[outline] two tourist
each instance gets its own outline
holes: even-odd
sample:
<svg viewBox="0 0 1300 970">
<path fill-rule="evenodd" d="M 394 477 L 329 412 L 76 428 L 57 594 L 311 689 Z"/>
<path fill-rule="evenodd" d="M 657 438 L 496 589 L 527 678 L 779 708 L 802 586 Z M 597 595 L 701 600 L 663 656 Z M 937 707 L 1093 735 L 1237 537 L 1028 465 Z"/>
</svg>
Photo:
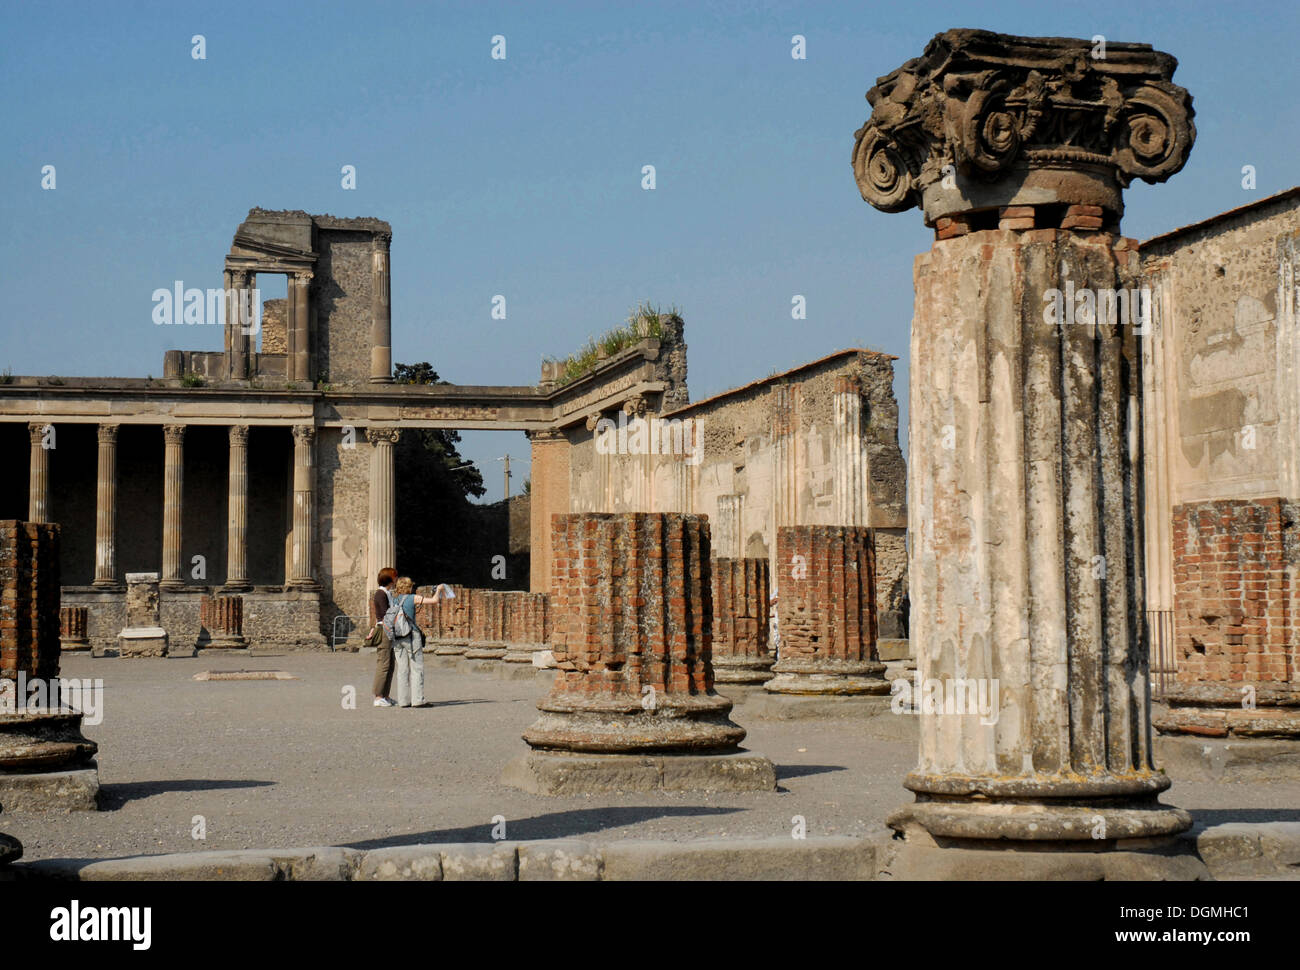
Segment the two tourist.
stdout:
<svg viewBox="0 0 1300 970">
<path fill-rule="evenodd" d="M 377 647 L 377 671 L 374 685 L 375 707 L 425 707 L 423 653 L 425 638 L 416 621 L 416 608 L 421 605 L 452 597 L 451 590 L 441 583 L 432 597 L 425 597 L 414 593 L 414 585 L 410 577 L 397 578 L 395 569 L 385 568 L 378 576 L 378 588 L 372 598 L 372 615 L 375 621 L 366 642 Z M 388 695 L 395 672 L 397 680 L 397 701 Z"/>
</svg>

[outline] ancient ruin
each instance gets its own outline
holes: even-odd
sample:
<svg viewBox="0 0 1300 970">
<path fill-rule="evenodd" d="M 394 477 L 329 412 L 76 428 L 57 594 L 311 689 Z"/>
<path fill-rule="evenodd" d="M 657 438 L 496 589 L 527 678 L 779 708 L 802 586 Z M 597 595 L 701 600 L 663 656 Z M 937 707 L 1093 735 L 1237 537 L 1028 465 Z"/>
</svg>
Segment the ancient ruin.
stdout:
<svg viewBox="0 0 1300 970">
<path fill-rule="evenodd" d="M 96 810 L 99 785 L 97 765 L 94 758 L 99 746 L 81 735 L 80 695 L 71 697 L 60 677 L 59 564 L 60 526 L 0 519 L 0 801 L 12 811 Z M 0 837 L 0 863 L 5 851 L 5 840 Z"/>
<path fill-rule="evenodd" d="M 670 513 L 619 513 L 556 515 L 553 528 L 552 643 L 558 668 L 552 689 L 538 704 L 542 716 L 522 735 L 533 750 L 507 766 L 503 781 L 539 794 L 561 794 L 579 791 L 707 788 L 725 790 L 772 790 L 776 784 L 772 762 L 738 748 L 747 733 L 729 718 L 732 701 L 714 692 L 711 660 L 710 539 L 708 522 L 701 516 Z"/>
<path fill-rule="evenodd" d="M 769 652 L 770 568 L 767 558 L 714 558 L 711 563 L 713 620 L 712 657 L 715 682 L 728 685 L 763 684 L 774 676 L 771 670 L 776 658 Z"/>
<path fill-rule="evenodd" d="M 868 95 L 872 117 L 857 133 L 852 165 L 864 200 L 887 212 L 919 206 L 937 241 L 916 263 L 916 305 L 912 328 L 909 495 L 911 630 L 920 675 L 968 704 L 921 712 L 920 762 L 904 783 L 917 799 L 889 822 L 913 842 L 987 844 L 1030 842 L 1089 848 L 1122 846 L 1183 831 L 1191 816 L 1157 801 L 1171 781 L 1152 764 L 1148 663 L 1144 640 L 1141 488 L 1142 380 L 1137 328 L 1094 304 L 1084 319 L 1045 316 L 1045 295 L 1082 289 L 1111 294 L 1134 289 L 1138 277 L 1137 243 L 1118 235 L 1123 188 L 1132 178 L 1161 182 L 1182 168 L 1195 137 L 1190 96 L 1171 81 L 1176 60 L 1143 44 L 1109 43 L 1105 60 L 1091 59 L 1089 41 L 950 30 L 933 38 L 922 56 L 881 79 Z M 997 683 L 990 711 L 971 710 L 969 684 Z"/>
</svg>

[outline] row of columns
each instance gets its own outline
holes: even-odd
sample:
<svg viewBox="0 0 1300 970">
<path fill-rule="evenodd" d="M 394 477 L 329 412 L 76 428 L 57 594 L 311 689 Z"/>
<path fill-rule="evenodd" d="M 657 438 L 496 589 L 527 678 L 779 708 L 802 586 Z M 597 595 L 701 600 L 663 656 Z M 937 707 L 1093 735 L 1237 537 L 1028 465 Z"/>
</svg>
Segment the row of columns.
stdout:
<svg viewBox="0 0 1300 970">
<path fill-rule="evenodd" d="M 292 546 L 288 584 L 307 587 L 314 584 L 313 565 L 315 475 L 314 456 L 315 426 L 299 425 L 292 428 L 294 442 Z M 93 584 L 97 586 L 118 586 L 116 556 L 117 424 L 100 424 L 97 430 L 98 445 L 97 466 L 95 567 Z M 182 541 L 185 425 L 164 425 L 164 484 L 161 586 L 184 586 Z M 248 589 L 248 425 L 229 427 L 227 590 Z M 398 439 L 396 429 L 382 429 L 386 439 L 371 429 L 372 441 L 383 440 L 386 446 L 376 447 L 372 468 L 372 514 L 388 525 L 372 531 L 388 536 L 387 561 L 391 563 L 394 507 L 392 443 Z M 28 521 L 50 521 L 49 424 L 29 422 L 31 448 Z"/>
<path fill-rule="evenodd" d="M 250 369 L 253 342 L 246 314 L 253 312 L 252 293 L 257 274 L 251 270 L 227 269 L 224 274 L 225 292 L 235 297 L 227 300 L 226 313 L 227 336 L 226 350 L 231 380 L 245 380 L 252 376 Z M 286 355 L 285 376 L 288 381 L 311 381 L 311 350 L 309 334 L 310 285 L 314 275 L 310 270 L 302 270 L 287 275 Z M 377 289 L 383 287 L 382 299 L 376 294 L 375 305 L 383 304 L 385 316 L 382 329 L 386 355 L 389 341 L 388 305 L 387 249 L 386 243 L 383 250 L 384 276 L 377 280 Z M 386 376 L 390 366 L 385 356 Z M 375 328 L 380 326 L 376 317 Z"/>
</svg>

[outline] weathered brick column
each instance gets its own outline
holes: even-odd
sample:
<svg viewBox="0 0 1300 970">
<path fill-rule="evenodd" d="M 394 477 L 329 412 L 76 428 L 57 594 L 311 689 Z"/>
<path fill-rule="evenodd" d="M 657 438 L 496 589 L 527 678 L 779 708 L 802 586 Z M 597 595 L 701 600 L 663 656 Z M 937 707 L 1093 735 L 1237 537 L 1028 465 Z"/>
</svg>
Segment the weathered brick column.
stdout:
<svg viewBox="0 0 1300 970">
<path fill-rule="evenodd" d="M 507 663 L 532 664 L 535 654 L 548 649 L 546 623 L 547 595 L 543 593 L 513 592 L 507 594 L 507 612 L 506 635 L 507 651 L 502 660 Z"/>
<path fill-rule="evenodd" d="M 714 558 L 711 563 L 713 619 L 712 660 L 716 683 L 733 684 L 761 684 L 773 678 L 771 668 L 775 660 L 769 651 L 769 604 L 770 568 L 767 558 Z"/>
<path fill-rule="evenodd" d="M 872 530 L 862 527 L 836 526 L 786 526 L 777 532 L 778 610 L 781 637 L 780 658 L 772 669 L 776 676 L 765 684 L 766 691 L 779 694 L 851 696 L 888 694 L 890 687 L 884 676 L 886 667 L 877 657 L 874 546 Z"/>
<path fill-rule="evenodd" d="M 0 802 L 13 809 L 36 811 L 46 810 L 95 809 L 99 784 L 94 758 L 98 746 L 81 735 L 82 713 L 63 705 L 68 699 L 56 688 L 60 670 L 60 527 L 56 524 L 0 520 Z M 0 863 L 15 845 L 0 837 Z"/>
<path fill-rule="evenodd" d="M 464 655 L 467 660 L 484 661 L 496 661 L 503 658 L 507 650 L 503 637 L 504 607 L 504 593 L 490 590 L 472 590 L 471 602 L 470 639 Z"/>
<path fill-rule="evenodd" d="M 89 651 L 91 647 L 87 634 L 88 607 L 66 606 L 59 609 L 60 627 L 60 644 L 61 652 Z"/>
<path fill-rule="evenodd" d="M 1037 842 L 1088 849 L 1176 833 L 1190 826 L 1189 814 L 1157 802 L 1171 781 L 1153 767 L 1143 606 L 1141 485 L 1142 387 L 1139 336 L 1116 294 L 1136 287 L 1136 244 L 1117 235 L 1124 186 L 1133 178 L 1161 182 L 1182 167 L 1195 137 L 1188 93 L 1170 82 L 1176 61 L 1146 45 L 1106 41 L 1105 58 L 1094 58 L 1092 41 L 1011 37 L 980 31 L 949 31 L 871 90 L 872 118 L 858 133 L 852 162 L 863 198 L 887 212 L 920 205 L 937 241 L 916 260 L 911 356 L 909 501 L 911 625 L 920 681 L 950 704 L 923 707 L 919 765 L 904 781 L 917 800 L 889 820 L 911 842 L 939 839 Z M 976 686 L 994 699 L 988 713 L 971 709 Z"/>
<path fill-rule="evenodd" d="M 468 623 L 470 590 L 461 586 L 450 586 L 455 598 L 439 603 L 435 608 L 439 614 L 440 640 L 433 650 L 436 656 L 462 656 L 468 647 L 469 638 Z"/>
<path fill-rule="evenodd" d="M 738 754 L 745 731 L 729 719 L 732 701 L 715 693 L 710 659 L 711 615 L 709 526 L 706 517 L 678 513 L 561 514 L 552 518 L 552 644 L 558 666 L 552 690 L 537 704 L 542 715 L 523 735 L 534 751 L 508 766 L 504 781 L 546 795 L 585 790 L 715 787 L 736 790 L 773 789 L 775 774 L 768 759 Z"/>
<path fill-rule="evenodd" d="M 207 640 L 201 637 L 198 645 L 210 649 L 242 649 L 249 645 L 242 632 L 243 612 L 243 597 L 238 595 L 221 595 L 213 596 L 203 595 L 200 600 L 200 625 L 207 633 Z"/>
</svg>

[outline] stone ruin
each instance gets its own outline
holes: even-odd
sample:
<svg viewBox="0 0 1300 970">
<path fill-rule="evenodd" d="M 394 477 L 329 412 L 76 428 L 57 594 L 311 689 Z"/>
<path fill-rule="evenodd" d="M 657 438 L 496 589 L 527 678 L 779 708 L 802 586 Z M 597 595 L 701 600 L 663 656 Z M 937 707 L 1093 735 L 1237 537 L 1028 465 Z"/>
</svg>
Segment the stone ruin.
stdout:
<svg viewBox="0 0 1300 970">
<path fill-rule="evenodd" d="M 95 756 L 99 747 L 81 734 L 82 713 L 66 705 L 60 676 L 59 525 L 2 520 L 0 524 L 0 803 L 13 811 L 96 810 L 99 785 Z M 0 857 L 6 850 L 0 838 Z"/>
<path fill-rule="evenodd" d="M 714 692 L 711 647 L 712 624 L 709 525 L 703 516 L 669 513 L 559 514 L 553 518 L 552 646 L 558 668 L 551 691 L 537 704 L 542 715 L 522 736 L 532 750 L 507 766 L 502 781 L 533 793 L 554 795 L 586 791 L 642 791 L 662 789 L 774 790 L 776 771 L 769 760 L 738 748 L 747 733 L 729 718 L 732 701 Z"/>
<path fill-rule="evenodd" d="M 887 213 L 918 206 L 936 233 L 934 246 L 916 259 L 910 398 L 911 629 L 920 677 L 959 692 L 965 682 L 997 682 L 995 717 L 960 708 L 920 715 L 920 763 L 904 782 L 917 799 L 888 820 L 913 848 L 1029 846 L 1090 850 L 1150 846 L 1191 826 L 1190 815 L 1157 800 L 1171 782 L 1152 762 L 1148 661 L 1141 623 L 1143 569 L 1140 497 L 1142 356 L 1134 327 L 1108 320 L 1074 325 L 1044 320 L 1044 294 L 1074 286 L 1113 293 L 1134 286 L 1137 243 L 1118 234 L 1123 188 L 1134 178 L 1160 183 L 1182 168 L 1195 139 L 1190 95 L 1171 81 L 1177 61 L 1143 44 L 1108 43 L 1105 60 L 1093 60 L 1088 40 L 1020 37 L 957 29 L 935 36 L 921 56 L 880 79 L 868 94 L 872 118 L 857 132 L 852 165 L 863 199 Z"/>
</svg>

